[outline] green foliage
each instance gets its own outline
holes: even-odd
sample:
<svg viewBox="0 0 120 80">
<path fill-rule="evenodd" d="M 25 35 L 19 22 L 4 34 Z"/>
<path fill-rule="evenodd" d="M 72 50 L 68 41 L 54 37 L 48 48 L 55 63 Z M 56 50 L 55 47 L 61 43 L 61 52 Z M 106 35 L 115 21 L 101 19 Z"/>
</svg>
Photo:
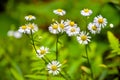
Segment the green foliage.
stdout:
<svg viewBox="0 0 120 80">
<path fill-rule="evenodd" d="M 110 54 L 109 57 L 114 57 L 120 55 L 120 46 L 118 38 L 116 38 L 112 32 L 108 31 L 107 33 L 109 42 L 110 44 L 110 46 L 112 50 L 111 56 Z"/>
</svg>

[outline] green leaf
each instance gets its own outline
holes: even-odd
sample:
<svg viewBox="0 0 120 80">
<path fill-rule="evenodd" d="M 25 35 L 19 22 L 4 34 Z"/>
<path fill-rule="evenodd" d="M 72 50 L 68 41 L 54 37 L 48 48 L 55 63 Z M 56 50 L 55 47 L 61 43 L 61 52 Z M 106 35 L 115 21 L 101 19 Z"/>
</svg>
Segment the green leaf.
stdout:
<svg viewBox="0 0 120 80">
<path fill-rule="evenodd" d="M 10 70 L 12 74 L 16 80 L 25 80 L 23 78 L 15 69 L 11 68 Z"/>
<path fill-rule="evenodd" d="M 119 41 L 114 35 L 112 32 L 108 31 L 107 33 L 109 42 L 110 43 L 110 47 L 114 50 L 120 49 L 119 48 Z"/>
</svg>

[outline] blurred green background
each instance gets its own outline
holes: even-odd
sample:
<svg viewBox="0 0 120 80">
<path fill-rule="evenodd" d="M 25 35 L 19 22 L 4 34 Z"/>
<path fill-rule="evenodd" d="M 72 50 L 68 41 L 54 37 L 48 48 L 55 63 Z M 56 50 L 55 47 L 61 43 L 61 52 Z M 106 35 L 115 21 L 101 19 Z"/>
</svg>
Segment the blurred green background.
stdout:
<svg viewBox="0 0 120 80">
<path fill-rule="evenodd" d="M 120 46 L 119 42 L 120 38 L 120 0 L 0 0 L 0 80 L 57 80 L 55 79 L 61 80 L 65 80 L 59 76 L 58 77 L 54 77 L 51 75 L 46 76 L 46 72 L 43 69 L 45 66 L 43 61 L 37 58 L 28 38 L 24 35 L 19 39 L 17 39 L 13 37 L 8 37 L 6 33 L 10 30 L 18 30 L 19 27 L 25 23 L 24 17 L 27 15 L 31 14 L 35 16 L 37 18 L 35 22 L 38 26 L 39 27 L 39 31 L 35 34 L 35 39 L 39 41 L 35 43 L 38 48 L 42 45 L 47 46 L 51 49 L 51 53 L 46 56 L 50 58 L 50 60 L 55 59 L 54 53 L 55 49 L 55 36 L 49 33 L 48 28 L 51 23 L 52 23 L 52 19 L 57 19 L 57 15 L 53 14 L 53 10 L 60 8 L 66 10 L 67 14 L 62 18 L 65 19 L 69 19 L 74 21 L 78 24 L 82 31 L 83 28 L 84 30 L 85 24 L 84 17 L 80 14 L 80 10 L 86 8 L 90 9 L 94 12 L 93 13 L 89 19 L 89 22 L 93 20 L 94 17 L 100 14 L 108 20 L 108 26 L 102 30 L 100 34 L 95 35 L 91 36 L 93 37 L 89 46 L 89 55 L 94 74 L 95 80 L 119 80 L 120 78 L 120 55 L 116 55 L 119 53 L 120 54 L 119 46 Z M 87 63 L 86 62 L 84 47 L 77 42 L 75 37 L 71 37 L 71 38 L 65 35 L 61 37 L 60 38 L 61 43 L 59 46 L 60 55 L 59 59 L 61 63 L 64 63 L 63 69 L 74 79 L 72 80 L 89 80 L 90 74 L 89 67 Z M 109 26 L 110 22 L 114 24 L 114 28 L 111 29 Z M 114 48 L 114 46 L 117 46 L 118 50 Z M 39 37 L 43 37 L 40 40 Z"/>
</svg>

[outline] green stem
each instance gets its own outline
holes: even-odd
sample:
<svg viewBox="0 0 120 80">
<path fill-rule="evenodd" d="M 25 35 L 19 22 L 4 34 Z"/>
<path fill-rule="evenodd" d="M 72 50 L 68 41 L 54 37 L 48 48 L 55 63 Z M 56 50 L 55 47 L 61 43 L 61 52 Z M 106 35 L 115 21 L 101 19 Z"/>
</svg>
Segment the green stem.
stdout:
<svg viewBox="0 0 120 80">
<path fill-rule="evenodd" d="M 44 56 L 45 58 L 45 60 L 46 58 L 48 62 L 51 62 L 48 57 Z"/>
<path fill-rule="evenodd" d="M 91 78 L 94 80 L 92 68 L 89 60 L 87 49 L 87 45 L 85 45 L 86 56 L 87 58 L 88 64 L 90 67 L 91 74 Z"/>
<path fill-rule="evenodd" d="M 60 71 L 60 75 L 66 80 L 70 80 L 68 79 L 67 79 Z"/>
<path fill-rule="evenodd" d="M 30 30 L 31 34 L 31 37 L 32 45 L 36 53 L 37 54 L 38 54 L 37 50 L 35 46 L 33 35 L 32 30 Z M 46 63 L 48 63 L 44 58 L 40 58 Z"/>
<path fill-rule="evenodd" d="M 56 60 L 58 60 L 58 39 L 59 37 L 57 33 L 56 45 Z"/>
<path fill-rule="evenodd" d="M 65 76 L 66 74 L 69 79 L 70 80 L 72 80 L 71 76 L 64 70 L 63 70 L 65 74 Z"/>
</svg>

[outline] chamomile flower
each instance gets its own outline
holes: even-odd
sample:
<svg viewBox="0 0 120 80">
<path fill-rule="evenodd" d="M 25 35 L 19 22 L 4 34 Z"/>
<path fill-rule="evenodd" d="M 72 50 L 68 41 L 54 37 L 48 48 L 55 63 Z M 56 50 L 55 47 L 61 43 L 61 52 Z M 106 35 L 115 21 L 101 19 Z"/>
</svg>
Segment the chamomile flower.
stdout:
<svg viewBox="0 0 120 80">
<path fill-rule="evenodd" d="M 101 29 L 101 28 L 95 25 L 95 23 L 89 23 L 88 26 L 88 30 L 93 34 L 100 33 Z"/>
<path fill-rule="evenodd" d="M 107 24 L 107 19 L 102 17 L 101 15 L 98 16 L 94 18 L 94 23 L 99 27 L 100 27 L 104 28 Z"/>
<path fill-rule="evenodd" d="M 64 20 L 60 20 L 62 21 L 60 23 L 56 21 L 56 23 L 57 23 L 59 28 L 59 32 L 63 33 L 65 30 L 65 25 Z"/>
<path fill-rule="evenodd" d="M 25 16 L 25 20 L 29 21 L 37 19 L 36 18 L 36 17 L 32 15 L 27 15 L 29 16 Z"/>
<path fill-rule="evenodd" d="M 68 20 L 66 20 L 65 23 L 66 29 L 70 28 L 71 27 L 77 27 L 77 25 L 74 21 Z"/>
<path fill-rule="evenodd" d="M 52 24 L 50 24 L 52 25 L 48 27 L 49 31 L 54 34 L 58 34 L 60 30 L 59 25 L 60 24 L 54 23 Z"/>
<path fill-rule="evenodd" d="M 33 34 L 34 32 L 38 31 L 38 26 L 37 25 L 33 23 L 30 23 L 26 25 L 28 29 L 27 32 L 29 35 L 31 30 Z"/>
<path fill-rule="evenodd" d="M 90 43 L 90 38 L 92 38 L 88 35 L 90 34 L 82 31 L 77 37 L 77 41 L 81 44 L 88 44 L 89 41 Z"/>
<path fill-rule="evenodd" d="M 17 30 L 21 33 L 27 33 L 28 31 L 28 27 L 25 25 L 23 25 Z"/>
<path fill-rule="evenodd" d="M 92 14 L 92 10 L 88 9 L 84 9 L 80 11 L 81 15 L 86 16 L 90 16 Z"/>
<path fill-rule="evenodd" d="M 56 9 L 58 10 L 55 10 L 52 12 L 58 15 L 62 16 L 66 14 L 66 11 L 65 11 L 61 9 Z"/>
<path fill-rule="evenodd" d="M 60 70 L 61 65 L 60 62 L 56 61 L 51 61 L 53 62 L 49 63 L 48 62 L 47 69 L 50 75 L 51 74 L 55 75 L 59 74 L 59 73 L 61 69 Z"/>
<path fill-rule="evenodd" d="M 69 36 L 76 36 L 78 33 L 79 35 L 80 29 L 79 27 L 71 27 L 67 29 L 66 32 L 68 35 Z"/>
<path fill-rule="evenodd" d="M 47 55 L 45 54 L 49 53 L 49 48 L 42 46 L 43 47 L 39 47 L 41 48 L 37 50 L 37 57 L 41 58 L 45 56 L 43 55 Z"/>
</svg>

